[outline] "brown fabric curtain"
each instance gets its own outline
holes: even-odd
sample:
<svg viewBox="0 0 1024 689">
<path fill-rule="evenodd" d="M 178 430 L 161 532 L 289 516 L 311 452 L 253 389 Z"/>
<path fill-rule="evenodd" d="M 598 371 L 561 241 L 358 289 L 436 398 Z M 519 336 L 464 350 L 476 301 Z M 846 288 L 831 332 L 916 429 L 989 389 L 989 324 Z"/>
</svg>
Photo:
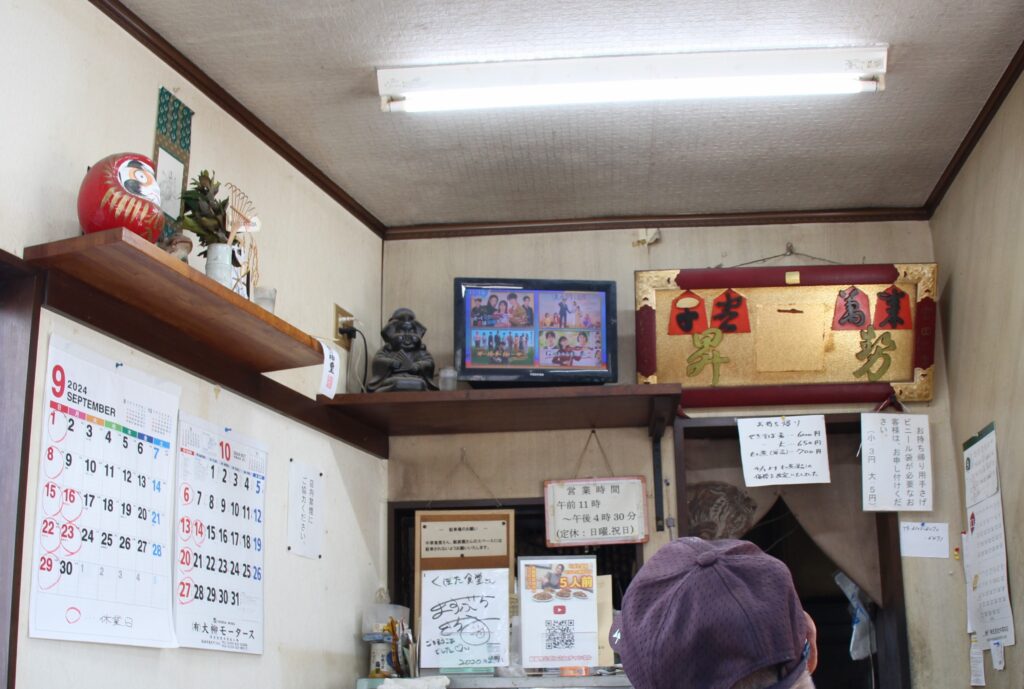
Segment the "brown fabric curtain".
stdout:
<svg viewBox="0 0 1024 689">
<path fill-rule="evenodd" d="M 859 460 L 856 456 L 860 436 L 846 434 L 828 436 L 831 483 L 753 488 L 745 488 L 740 463 L 739 440 L 735 438 L 686 440 L 686 473 L 691 529 L 704 524 L 705 534 L 691 533 L 707 537 L 738 538 L 761 520 L 779 498 L 783 499 L 801 526 L 821 550 L 877 603 L 882 600 L 875 515 L 861 510 L 861 476 Z M 695 486 L 710 483 L 728 484 L 729 488 L 721 487 L 699 488 L 701 499 L 693 499 Z M 718 527 L 712 536 L 710 522 Z"/>
</svg>

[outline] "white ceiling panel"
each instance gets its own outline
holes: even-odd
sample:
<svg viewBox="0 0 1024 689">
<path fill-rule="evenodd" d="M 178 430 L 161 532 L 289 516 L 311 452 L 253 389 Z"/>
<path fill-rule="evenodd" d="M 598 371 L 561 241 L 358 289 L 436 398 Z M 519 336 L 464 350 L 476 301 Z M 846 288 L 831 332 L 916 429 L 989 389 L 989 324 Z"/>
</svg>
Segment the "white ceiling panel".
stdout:
<svg viewBox="0 0 1024 689">
<path fill-rule="evenodd" d="M 714 0 L 603 0 L 540 2 L 505 0 L 369 0 L 318 2 L 313 0 L 206 2 L 194 0 L 123 0 L 128 6 L 387 225 L 672 214 L 922 205 L 1024 37 L 1024 4 L 1018 0 L 774 0 L 761 2 Z M 628 105 L 597 105 L 453 113 L 389 114 L 379 111 L 375 68 L 451 63 L 670 52 L 890 44 L 886 91 L 876 94 Z"/>
</svg>

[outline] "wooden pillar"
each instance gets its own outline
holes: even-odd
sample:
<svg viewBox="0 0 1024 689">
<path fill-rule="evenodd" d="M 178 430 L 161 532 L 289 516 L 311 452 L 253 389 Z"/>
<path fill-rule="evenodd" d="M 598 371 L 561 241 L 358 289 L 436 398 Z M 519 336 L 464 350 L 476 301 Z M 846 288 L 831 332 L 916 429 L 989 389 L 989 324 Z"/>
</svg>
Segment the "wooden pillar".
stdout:
<svg viewBox="0 0 1024 689">
<path fill-rule="evenodd" d="M 686 537 L 689 533 L 689 519 L 686 495 L 687 486 L 686 461 L 684 442 L 685 430 L 683 419 L 676 415 L 673 420 L 673 434 L 674 464 L 676 488 L 676 503 L 677 537 Z"/>
<path fill-rule="evenodd" d="M 28 465 L 32 418 L 32 405 L 39 316 L 43 292 L 43 278 L 15 256 L 0 250 L 0 376 L 0 473 L 0 677 L 8 689 L 14 688 L 19 612 L 20 584 L 26 492 L 25 479 Z"/>
<path fill-rule="evenodd" d="M 911 685 L 905 602 L 900 544 L 900 532 L 898 512 L 876 513 L 876 518 L 883 599 L 876 615 L 875 623 L 879 685 L 883 689 L 910 689 Z"/>
</svg>

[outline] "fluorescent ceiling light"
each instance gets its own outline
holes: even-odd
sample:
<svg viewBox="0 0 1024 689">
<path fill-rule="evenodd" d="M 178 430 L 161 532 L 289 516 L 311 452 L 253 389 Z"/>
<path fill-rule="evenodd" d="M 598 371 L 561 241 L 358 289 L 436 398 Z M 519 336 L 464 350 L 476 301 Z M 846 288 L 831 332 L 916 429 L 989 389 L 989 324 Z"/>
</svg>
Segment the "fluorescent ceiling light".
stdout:
<svg viewBox="0 0 1024 689">
<path fill-rule="evenodd" d="M 392 112 L 419 112 L 536 106 L 745 97 L 788 96 L 861 93 L 883 90 L 887 58 L 887 46 L 853 48 L 784 50 L 587 58 L 379 69 L 377 73 L 382 110 Z"/>
</svg>

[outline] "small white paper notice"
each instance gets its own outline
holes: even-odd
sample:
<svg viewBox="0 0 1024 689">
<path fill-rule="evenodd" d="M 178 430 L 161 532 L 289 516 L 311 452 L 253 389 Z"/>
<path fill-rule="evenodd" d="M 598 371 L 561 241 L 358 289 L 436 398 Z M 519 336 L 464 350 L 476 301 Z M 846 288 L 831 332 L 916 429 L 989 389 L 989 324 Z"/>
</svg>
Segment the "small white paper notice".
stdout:
<svg viewBox="0 0 1024 689">
<path fill-rule="evenodd" d="M 318 393 L 332 399 L 336 394 L 339 384 L 340 374 L 340 354 L 334 344 L 327 341 L 321 338 L 317 338 L 321 344 L 324 356 L 324 360 L 320 385 Z"/>
<path fill-rule="evenodd" d="M 463 521 L 423 521 L 420 542 L 420 558 L 503 557 L 508 555 L 508 528 L 506 520 L 467 520 Z"/>
<path fill-rule="evenodd" d="M 965 493 L 966 507 L 972 507 L 982 500 L 994 494 L 999 489 L 996 438 L 994 424 L 989 424 L 980 433 L 963 444 L 965 485 L 966 489 Z"/>
<path fill-rule="evenodd" d="M 745 484 L 749 487 L 771 485 L 821 483 L 830 483 L 830 477 L 824 415 L 819 415 L 749 418 L 737 419 Z"/>
<path fill-rule="evenodd" d="M 996 671 L 1001 671 L 1005 669 L 1005 658 L 1004 647 L 1000 642 L 996 641 L 991 644 L 991 656 L 993 667 Z"/>
<path fill-rule="evenodd" d="M 901 538 L 900 543 L 902 557 L 936 558 L 949 559 L 949 528 L 947 523 L 910 522 L 902 521 L 901 526 Z"/>
<path fill-rule="evenodd" d="M 975 635 L 972 635 L 970 645 L 970 684 L 972 687 L 977 686 L 986 686 L 984 672 L 984 655 L 983 650 Z"/>
<path fill-rule="evenodd" d="M 320 558 L 324 523 L 325 494 L 323 488 L 323 478 L 321 473 L 301 463 L 293 461 L 289 464 L 288 548 L 290 552 L 305 557 L 315 559 Z"/>
<path fill-rule="evenodd" d="M 897 414 L 872 414 L 861 414 L 862 448 L 862 508 L 866 511 L 930 511 L 932 507 L 932 478 L 929 428 L 927 415 Z"/>
</svg>

